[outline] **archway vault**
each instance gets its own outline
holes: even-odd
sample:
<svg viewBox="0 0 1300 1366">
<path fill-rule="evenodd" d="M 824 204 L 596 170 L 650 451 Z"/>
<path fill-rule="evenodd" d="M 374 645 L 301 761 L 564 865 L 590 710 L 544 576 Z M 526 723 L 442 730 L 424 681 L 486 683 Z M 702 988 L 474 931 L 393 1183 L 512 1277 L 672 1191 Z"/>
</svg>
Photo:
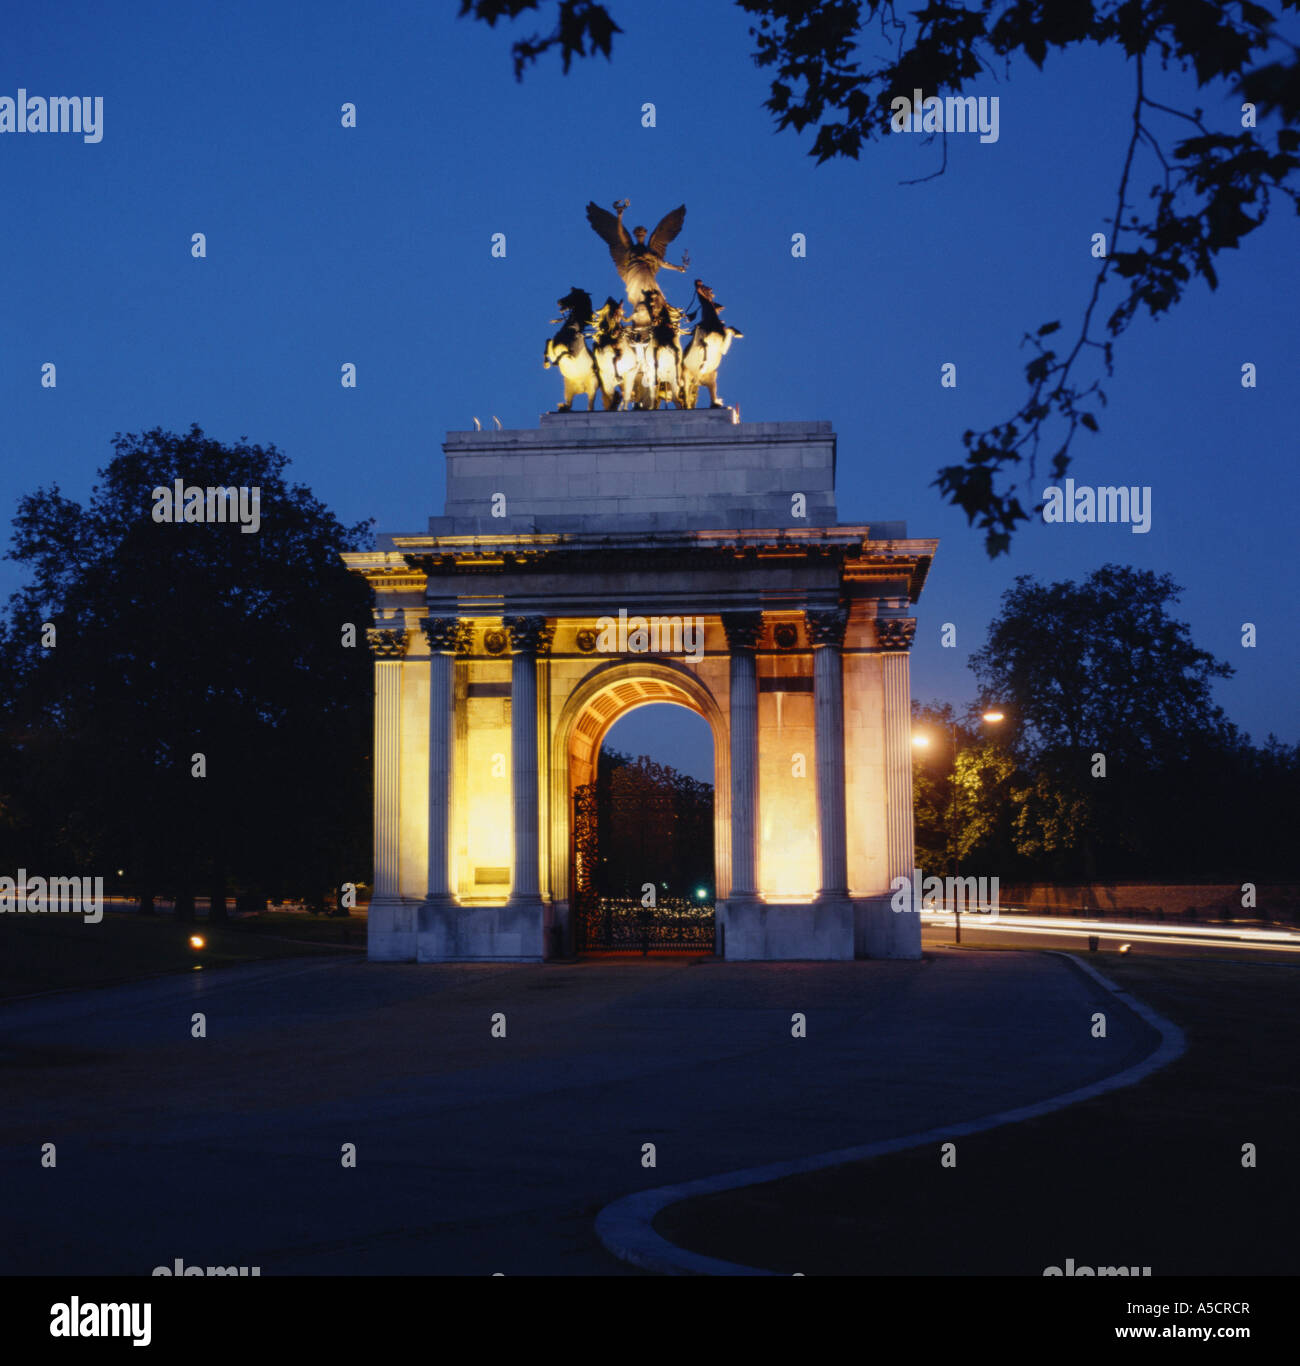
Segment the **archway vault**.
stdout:
<svg viewBox="0 0 1300 1366">
<path fill-rule="evenodd" d="M 658 703 L 681 705 L 701 716 L 711 726 L 714 754 L 714 858 L 717 895 L 723 898 L 730 889 L 730 775 L 727 719 L 709 687 L 690 670 L 673 662 L 619 660 L 597 667 L 571 692 L 562 707 L 552 734 L 550 761 L 550 863 L 552 900 L 565 905 L 565 919 L 571 892 L 571 840 L 572 800 L 575 787 L 594 780 L 596 760 L 604 737 L 617 720 L 638 707 Z"/>
</svg>

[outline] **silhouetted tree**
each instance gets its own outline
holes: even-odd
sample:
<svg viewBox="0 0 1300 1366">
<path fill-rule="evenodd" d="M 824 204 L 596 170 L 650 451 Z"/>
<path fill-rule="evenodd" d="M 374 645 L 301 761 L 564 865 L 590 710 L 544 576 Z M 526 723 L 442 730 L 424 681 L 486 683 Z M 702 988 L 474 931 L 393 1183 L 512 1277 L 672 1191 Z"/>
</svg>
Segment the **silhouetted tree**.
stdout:
<svg viewBox="0 0 1300 1366">
<path fill-rule="evenodd" d="M 1232 668 L 1193 644 L 1188 626 L 1170 614 L 1180 591 L 1167 575 L 1107 564 L 1082 580 L 1044 584 L 1024 575 L 1005 594 L 984 646 L 970 660 L 981 690 L 963 721 L 949 704 L 912 707 L 915 727 L 931 732 L 932 746 L 918 753 L 914 776 L 918 856 L 937 866 L 959 857 L 964 872 L 1047 878 L 1158 877 L 1260 882 L 1289 876 L 1289 823 L 1300 798 L 1300 756 L 1272 735 L 1261 750 L 1239 733 L 1212 699 L 1212 680 L 1232 675 Z M 978 717 L 993 706 L 1007 717 L 995 730 L 981 730 Z"/>
<path fill-rule="evenodd" d="M 599 859 L 595 877 L 597 891 L 603 896 L 641 898 L 644 883 L 654 883 L 660 896 L 691 897 L 700 885 L 713 889 L 713 787 L 642 755 L 634 761 L 629 755 L 603 747 L 599 757 L 597 780 L 598 819 L 600 824 Z"/>
<path fill-rule="evenodd" d="M 144 910 L 161 889 L 175 892 L 179 914 L 190 914 L 196 891 L 207 888 L 219 909 L 232 886 L 246 897 L 279 880 L 308 888 L 368 878 L 369 834 L 370 663 L 365 640 L 369 590 L 340 563 L 339 551 L 360 548 L 369 523 L 346 528 L 302 485 L 285 482 L 287 459 L 272 446 L 217 443 L 195 426 L 182 435 L 156 430 L 114 439 L 114 454 L 84 508 L 52 486 L 21 498 L 9 554 L 31 574 L 0 624 L 0 651 L 7 662 L 0 686 L 0 733 L 4 750 L 0 832 L 16 861 L 97 871 L 122 867 Z M 260 488 L 260 530 L 248 535 L 237 525 L 154 521 L 154 488 L 171 488 L 178 478 L 187 486 Z M 355 626 L 357 645 L 344 648 L 344 623 Z M 200 754 L 207 776 L 196 777 Z"/>
</svg>

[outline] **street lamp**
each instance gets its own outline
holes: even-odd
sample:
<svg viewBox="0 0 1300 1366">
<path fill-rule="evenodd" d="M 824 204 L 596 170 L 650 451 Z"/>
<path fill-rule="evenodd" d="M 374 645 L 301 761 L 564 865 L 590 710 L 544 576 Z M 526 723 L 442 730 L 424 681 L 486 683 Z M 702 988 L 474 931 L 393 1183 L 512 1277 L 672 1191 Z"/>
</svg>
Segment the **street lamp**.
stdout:
<svg viewBox="0 0 1300 1366">
<path fill-rule="evenodd" d="M 957 727 L 956 720 L 948 721 L 948 728 L 952 749 L 952 769 L 948 840 L 950 850 L 951 870 L 954 886 L 955 944 L 961 944 L 960 913 L 960 897 L 957 893 L 956 883 L 959 869 L 959 861 L 956 834 L 957 795 L 956 772 L 956 761 L 958 749 Z M 983 713 L 981 718 L 984 723 L 992 725 L 1002 722 L 1006 717 L 1002 711 L 995 708 Z M 930 737 L 923 732 L 913 734 L 913 745 L 919 748 L 928 748 L 931 742 Z"/>
</svg>

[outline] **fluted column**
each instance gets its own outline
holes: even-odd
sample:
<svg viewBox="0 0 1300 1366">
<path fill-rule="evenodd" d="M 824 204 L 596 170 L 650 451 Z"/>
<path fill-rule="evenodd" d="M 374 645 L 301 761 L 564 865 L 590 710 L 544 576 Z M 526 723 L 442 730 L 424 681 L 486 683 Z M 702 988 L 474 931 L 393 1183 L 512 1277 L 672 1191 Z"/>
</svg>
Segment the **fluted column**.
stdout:
<svg viewBox="0 0 1300 1366">
<path fill-rule="evenodd" d="M 428 798 L 428 848 L 426 905 L 454 905 L 451 845 L 454 737 L 454 664 L 456 651 L 463 646 L 469 626 L 454 617 L 425 617 L 419 621 L 430 647 Z"/>
<path fill-rule="evenodd" d="M 537 658 L 548 650 L 554 628 L 541 616 L 514 616 L 504 620 L 512 646 L 511 698 L 512 797 L 514 851 L 510 900 L 511 905 L 540 903 L 537 705 Z"/>
<path fill-rule="evenodd" d="M 755 651 L 762 626 L 762 612 L 748 611 L 721 614 L 730 654 L 731 875 L 729 902 L 751 902 L 757 900 L 758 760 L 758 705 Z"/>
<path fill-rule="evenodd" d="M 814 649 L 815 749 L 820 857 L 820 877 L 819 900 L 841 900 L 848 895 L 846 843 L 843 674 L 842 648 L 848 612 L 838 609 L 806 612 L 809 633 Z"/>
<path fill-rule="evenodd" d="M 916 626 L 914 618 L 884 618 L 877 621 L 877 638 L 883 653 L 884 727 L 884 759 L 887 800 L 886 827 L 887 883 L 898 877 L 912 878 L 914 864 L 914 816 L 912 788 L 911 702 L 910 698 L 909 653 Z"/>
<path fill-rule="evenodd" d="M 376 629 L 367 631 L 367 639 L 374 661 L 373 860 L 373 878 L 372 909 L 400 902 L 400 729 L 401 663 L 407 647 L 406 630 Z"/>
</svg>

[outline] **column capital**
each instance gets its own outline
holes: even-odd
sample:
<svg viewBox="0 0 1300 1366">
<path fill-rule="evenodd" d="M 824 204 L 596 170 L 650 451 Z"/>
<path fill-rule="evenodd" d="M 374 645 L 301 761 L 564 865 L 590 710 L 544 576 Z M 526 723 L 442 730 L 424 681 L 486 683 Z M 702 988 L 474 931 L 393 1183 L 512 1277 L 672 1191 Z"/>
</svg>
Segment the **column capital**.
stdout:
<svg viewBox="0 0 1300 1366">
<path fill-rule="evenodd" d="M 467 648 L 472 632 L 471 624 L 456 617 L 435 617 L 427 616 L 419 619 L 419 624 L 429 644 L 432 653 L 458 653 Z"/>
<path fill-rule="evenodd" d="M 880 649 L 892 651 L 908 651 L 912 645 L 917 623 L 915 618 L 878 618 L 876 622 L 877 641 Z"/>
<path fill-rule="evenodd" d="M 406 655 L 408 634 L 404 629 L 367 629 L 366 634 L 368 646 L 373 657 L 376 661 L 398 659 Z"/>
<path fill-rule="evenodd" d="M 814 647 L 825 646 L 842 647 L 848 618 L 847 610 L 840 608 L 825 610 L 809 610 L 805 613 L 810 638 Z"/>
<path fill-rule="evenodd" d="M 757 648 L 758 639 L 763 627 L 763 615 L 761 611 L 729 611 L 721 613 L 721 619 L 727 640 L 729 649 L 732 653 L 751 652 Z"/>
<path fill-rule="evenodd" d="M 554 633 L 554 627 L 542 616 L 510 616 L 503 619 L 510 638 L 512 649 L 517 654 L 542 656 L 549 650 Z"/>
</svg>

